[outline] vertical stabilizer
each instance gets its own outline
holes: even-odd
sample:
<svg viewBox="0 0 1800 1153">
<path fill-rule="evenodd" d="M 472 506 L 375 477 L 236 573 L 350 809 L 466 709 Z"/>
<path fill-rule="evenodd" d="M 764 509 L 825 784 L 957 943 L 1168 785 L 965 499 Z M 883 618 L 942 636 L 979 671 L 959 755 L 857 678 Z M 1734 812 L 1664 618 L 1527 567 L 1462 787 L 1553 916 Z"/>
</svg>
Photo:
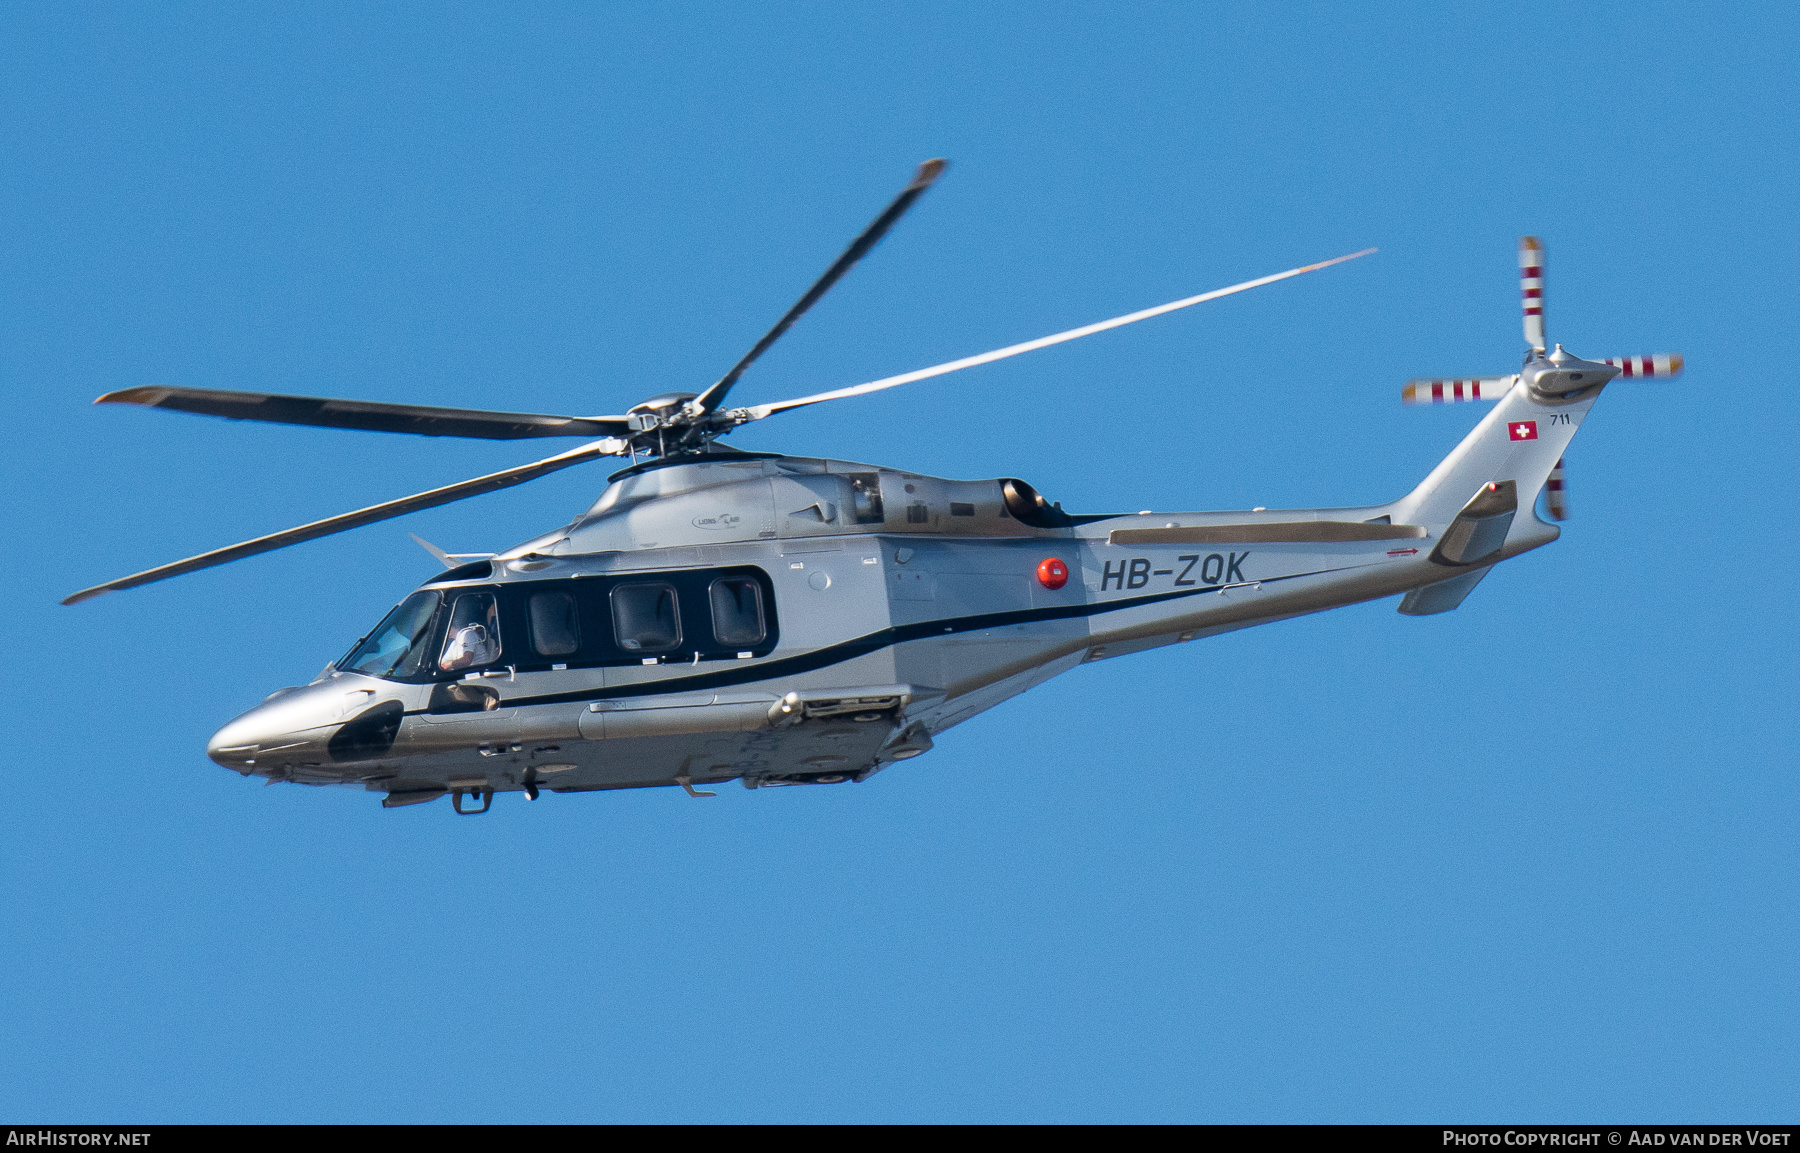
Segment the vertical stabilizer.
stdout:
<svg viewBox="0 0 1800 1153">
<path fill-rule="evenodd" d="M 1534 501 L 1600 393 L 1596 387 L 1573 399 L 1539 398 L 1522 379 L 1414 491 L 1394 505 L 1395 522 L 1419 524 L 1438 529 L 1448 525 L 1479 490 L 1492 482 L 1514 481 L 1522 501 Z"/>
</svg>

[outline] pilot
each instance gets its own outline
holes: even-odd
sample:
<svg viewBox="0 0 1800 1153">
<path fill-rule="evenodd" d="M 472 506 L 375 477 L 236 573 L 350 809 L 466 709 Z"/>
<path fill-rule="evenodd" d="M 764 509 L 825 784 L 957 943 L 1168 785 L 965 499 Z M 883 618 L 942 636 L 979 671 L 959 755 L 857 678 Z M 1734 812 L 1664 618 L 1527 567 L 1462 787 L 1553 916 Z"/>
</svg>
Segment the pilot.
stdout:
<svg viewBox="0 0 1800 1153">
<path fill-rule="evenodd" d="M 497 636 L 497 608 L 490 602 L 487 613 L 487 624 L 473 623 L 465 624 L 457 630 L 447 646 L 440 661 L 440 668 L 447 672 L 486 665 L 498 659 L 501 651 Z"/>
</svg>

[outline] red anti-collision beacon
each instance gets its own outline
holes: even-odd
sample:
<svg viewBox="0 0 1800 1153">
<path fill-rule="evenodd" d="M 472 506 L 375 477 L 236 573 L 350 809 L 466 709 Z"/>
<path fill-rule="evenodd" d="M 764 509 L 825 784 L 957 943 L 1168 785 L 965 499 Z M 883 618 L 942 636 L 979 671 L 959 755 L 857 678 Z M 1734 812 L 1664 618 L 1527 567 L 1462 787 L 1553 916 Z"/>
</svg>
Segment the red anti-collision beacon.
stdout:
<svg viewBox="0 0 1800 1153">
<path fill-rule="evenodd" d="M 1036 577 L 1040 584 L 1050 590 L 1061 589 L 1068 582 L 1069 570 L 1062 560 L 1053 557 L 1045 559 L 1037 566 Z"/>
</svg>

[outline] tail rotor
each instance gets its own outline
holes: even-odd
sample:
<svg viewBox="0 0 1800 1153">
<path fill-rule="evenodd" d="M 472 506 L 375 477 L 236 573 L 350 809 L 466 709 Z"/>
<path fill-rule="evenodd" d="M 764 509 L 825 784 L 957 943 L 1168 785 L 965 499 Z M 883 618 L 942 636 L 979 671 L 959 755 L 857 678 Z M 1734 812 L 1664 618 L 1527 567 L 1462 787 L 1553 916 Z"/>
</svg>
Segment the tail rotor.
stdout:
<svg viewBox="0 0 1800 1153">
<path fill-rule="evenodd" d="M 1402 403 L 1416 405 L 1499 400 L 1516 387 L 1526 387 L 1539 398 L 1573 398 L 1616 378 L 1668 378 L 1678 375 L 1685 365 L 1681 354 L 1657 354 L 1586 361 L 1566 353 L 1559 344 L 1548 356 L 1544 312 L 1544 246 L 1537 236 L 1521 236 L 1518 249 L 1523 335 L 1529 350 L 1521 372 L 1503 376 L 1448 378 L 1415 378 L 1402 388 Z M 1559 459 L 1544 487 L 1546 508 L 1553 520 L 1568 519 L 1567 488 L 1564 461 Z"/>
</svg>

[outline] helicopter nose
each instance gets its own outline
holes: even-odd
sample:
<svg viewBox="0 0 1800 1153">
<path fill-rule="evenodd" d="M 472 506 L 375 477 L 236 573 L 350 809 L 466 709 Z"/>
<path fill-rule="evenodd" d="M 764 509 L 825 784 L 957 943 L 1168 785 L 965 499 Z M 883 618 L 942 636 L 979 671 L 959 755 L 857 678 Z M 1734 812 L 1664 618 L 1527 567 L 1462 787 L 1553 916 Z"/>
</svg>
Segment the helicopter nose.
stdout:
<svg viewBox="0 0 1800 1153">
<path fill-rule="evenodd" d="M 257 753 L 273 734 L 262 709 L 254 709 L 230 721 L 211 736 L 206 747 L 207 757 L 222 766 L 240 771 L 254 766 Z"/>
<path fill-rule="evenodd" d="M 318 751 L 345 718 L 365 708 L 376 692 L 369 688 L 354 688 L 346 692 L 341 685 L 328 684 L 280 689 L 215 732 L 207 743 L 207 754 L 214 762 L 242 773 L 267 763 L 269 753 L 281 754 L 284 759 Z"/>
</svg>

